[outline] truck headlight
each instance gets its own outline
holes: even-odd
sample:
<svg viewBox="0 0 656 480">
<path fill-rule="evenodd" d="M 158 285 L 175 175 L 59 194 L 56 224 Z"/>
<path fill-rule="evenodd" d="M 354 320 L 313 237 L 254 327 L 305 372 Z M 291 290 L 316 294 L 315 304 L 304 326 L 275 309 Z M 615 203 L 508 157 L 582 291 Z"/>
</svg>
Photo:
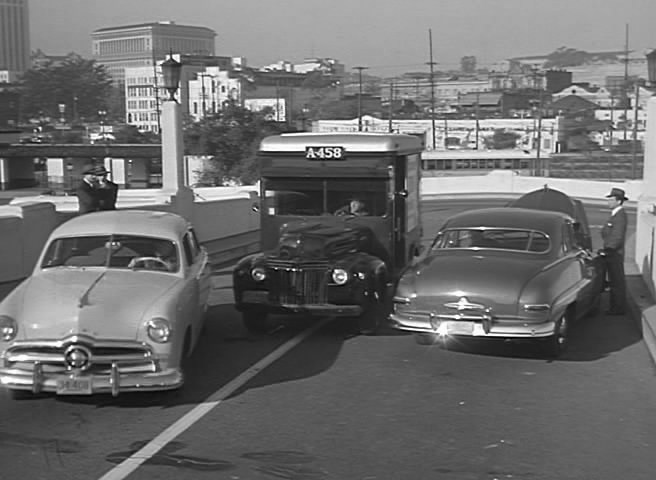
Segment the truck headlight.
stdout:
<svg viewBox="0 0 656 480">
<path fill-rule="evenodd" d="M 165 343 L 169 341 L 171 332 L 171 327 L 169 321 L 163 318 L 152 318 L 147 324 L 147 332 L 150 339 L 157 343 Z"/>
<path fill-rule="evenodd" d="M 255 281 L 260 282 L 266 279 L 266 272 L 264 268 L 262 267 L 254 267 L 251 271 L 251 276 Z"/>
<path fill-rule="evenodd" d="M 18 325 L 16 321 L 12 317 L 5 315 L 0 315 L 0 339 L 4 341 L 9 341 L 13 340 L 16 336 L 18 331 Z"/>
<path fill-rule="evenodd" d="M 339 285 L 343 285 L 348 282 L 349 276 L 349 275 L 347 271 L 341 268 L 337 268 L 333 270 L 332 275 L 332 279 L 335 284 Z"/>
</svg>

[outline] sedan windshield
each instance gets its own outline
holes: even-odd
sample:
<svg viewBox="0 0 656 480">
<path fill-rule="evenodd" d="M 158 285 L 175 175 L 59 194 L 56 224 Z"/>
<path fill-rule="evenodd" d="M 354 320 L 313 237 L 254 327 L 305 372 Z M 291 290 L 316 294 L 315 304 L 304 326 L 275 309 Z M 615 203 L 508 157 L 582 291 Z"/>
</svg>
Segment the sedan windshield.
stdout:
<svg viewBox="0 0 656 480">
<path fill-rule="evenodd" d="M 142 269 L 175 272 L 179 270 L 179 263 L 176 244 L 170 240 L 157 238 L 128 235 L 104 235 L 98 236 L 65 237 L 56 239 L 50 243 L 41 263 L 41 268 L 64 267 L 100 267 Z"/>
<path fill-rule="evenodd" d="M 433 245 L 432 250 L 457 248 L 464 249 L 470 248 L 477 249 L 498 249 L 539 253 L 547 253 L 550 248 L 550 239 L 545 233 L 533 230 L 509 229 L 449 229 L 439 233 Z"/>
</svg>

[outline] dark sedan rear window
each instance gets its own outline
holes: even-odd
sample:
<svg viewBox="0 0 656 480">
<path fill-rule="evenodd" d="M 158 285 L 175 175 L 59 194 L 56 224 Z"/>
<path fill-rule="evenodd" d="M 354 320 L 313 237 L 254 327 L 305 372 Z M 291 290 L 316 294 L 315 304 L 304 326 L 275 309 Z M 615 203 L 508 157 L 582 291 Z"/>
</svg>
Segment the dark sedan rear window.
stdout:
<svg viewBox="0 0 656 480">
<path fill-rule="evenodd" d="M 441 232 L 436 239 L 433 248 L 438 249 L 459 248 L 464 249 L 468 248 L 479 249 L 497 249 L 541 253 L 547 253 L 550 248 L 550 239 L 545 233 L 533 230 L 513 229 L 464 229 L 451 229 Z"/>
</svg>

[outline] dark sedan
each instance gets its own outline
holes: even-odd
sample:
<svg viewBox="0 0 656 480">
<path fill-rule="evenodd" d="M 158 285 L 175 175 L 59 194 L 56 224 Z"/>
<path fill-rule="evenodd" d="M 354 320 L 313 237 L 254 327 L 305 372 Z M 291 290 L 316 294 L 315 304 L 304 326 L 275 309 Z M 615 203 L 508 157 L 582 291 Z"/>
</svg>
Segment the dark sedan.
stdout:
<svg viewBox="0 0 656 480">
<path fill-rule="evenodd" d="M 434 344 L 452 337 L 539 340 L 549 356 L 557 356 L 566 349 L 570 322 L 598 308 L 600 300 L 601 279 L 589 250 L 579 243 L 575 230 L 576 220 L 566 213 L 522 208 L 489 208 L 464 212 L 451 217 L 440 230 L 426 254 L 414 265 L 406 269 L 396 286 L 391 323 L 395 328 L 415 333 L 419 344 Z"/>
</svg>

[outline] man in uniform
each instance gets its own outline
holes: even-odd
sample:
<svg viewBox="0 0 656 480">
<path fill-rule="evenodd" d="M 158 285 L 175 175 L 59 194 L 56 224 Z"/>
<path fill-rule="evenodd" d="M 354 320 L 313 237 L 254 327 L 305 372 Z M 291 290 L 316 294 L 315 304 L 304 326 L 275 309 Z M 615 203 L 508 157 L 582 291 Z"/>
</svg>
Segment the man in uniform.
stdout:
<svg viewBox="0 0 656 480">
<path fill-rule="evenodd" d="M 605 271 L 607 273 L 610 293 L 609 309 L 606 313 L 610 315 L 624 315 L 626 310 L 626 292 L 624 268 L 624 247 L 627 225 L 627 215 L 623 207 L 623 203 L 628 200 L 623 189 L 612 187 L 610 194 L 606 196 L 611 213 L 603 227 L 601 233 L 603 241 L 603 247 L 600 253 L 604 259 Z"/>
</svg>

